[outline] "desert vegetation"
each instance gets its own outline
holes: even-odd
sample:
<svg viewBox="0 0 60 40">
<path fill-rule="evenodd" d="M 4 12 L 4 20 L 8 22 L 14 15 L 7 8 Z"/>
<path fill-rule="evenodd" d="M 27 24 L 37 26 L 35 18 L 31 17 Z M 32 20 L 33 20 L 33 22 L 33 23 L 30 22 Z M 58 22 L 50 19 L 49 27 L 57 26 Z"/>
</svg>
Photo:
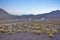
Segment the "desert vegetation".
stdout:
<svg viewBox="0 0 60 40">
<path fill-rule="evenodd" d="M 9 24 L 5 23 L 0 25 L 0 34 L 4 33 L 8 33 L 6 34 L 11 35 L 15 33 L 18 33 L 25 32 L 23 33 L 27 32 L 25 33 L 29 32 L 34 33 L 32 34 L 39 35 L 44 34 L 50 38 L 51 38 L 55 37 L 53 36 L 59 33 L 60 31 L 59 32 L 60 28 L 60 25 L 58 24 L 53 23 L 55 24 L 51 23 L 49 23 L 47 24 L 43 23 L 43 24 L 39 22 L 30 22 L 32 23 L 26 22 L 20 22 L 18 23 L 7 23 Z M 57 27 L 57 25 L 58 25 L 58 26 Z"/>
</svg>

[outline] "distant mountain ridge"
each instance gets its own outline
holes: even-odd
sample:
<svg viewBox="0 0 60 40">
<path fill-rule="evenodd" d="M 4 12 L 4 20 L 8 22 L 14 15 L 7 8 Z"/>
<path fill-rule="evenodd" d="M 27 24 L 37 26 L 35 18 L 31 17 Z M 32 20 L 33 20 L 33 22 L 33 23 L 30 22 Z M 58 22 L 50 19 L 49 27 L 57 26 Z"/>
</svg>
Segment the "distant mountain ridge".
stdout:
<svg viewBox="0 0 60 40">
<path fill-rule="evenodd" d="M 49 13 L 42 14 L 32 15 L 34 14 L 28 15 L 17 16 L 8 14 L 9 13 L 4 10 L 0 8 L 0 20 L 17 20 L 15 19 L 20 20 L 30 20 L 28 19 L 33 20 L 39 21 L 37 20 L 41 21 L 39 20 L 56 20 L 60 19 L 60 10 L 53 11 Z"/>
<path fill-rule="evenodd" d="M 5 20 L 12 19 L 12 16 L 9 14 L 4 10 L 0 8 L 0 20 Z"/>
</svg>

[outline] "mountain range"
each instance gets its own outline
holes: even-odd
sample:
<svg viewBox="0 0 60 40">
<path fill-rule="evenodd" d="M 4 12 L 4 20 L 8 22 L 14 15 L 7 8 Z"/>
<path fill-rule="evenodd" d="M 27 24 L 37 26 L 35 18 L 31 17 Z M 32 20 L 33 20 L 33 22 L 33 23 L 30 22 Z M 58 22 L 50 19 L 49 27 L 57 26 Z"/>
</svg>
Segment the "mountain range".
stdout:
<svg viewBox="0 0 60 40">
<path fill-rule="evenodd" d="M 34 14 L 29 15 L 25 15 L 19 16 L 9 14 L 8 12 L 1 8 L 0 9 L 0 20 L 13 20 L 26 21 L 42 21 L 46 20 L 44 21 L 53 20 L 60 20 L 60 10 L 56 10 L 48 13 L 42 14 L 32 15 Z"/>
</svg>

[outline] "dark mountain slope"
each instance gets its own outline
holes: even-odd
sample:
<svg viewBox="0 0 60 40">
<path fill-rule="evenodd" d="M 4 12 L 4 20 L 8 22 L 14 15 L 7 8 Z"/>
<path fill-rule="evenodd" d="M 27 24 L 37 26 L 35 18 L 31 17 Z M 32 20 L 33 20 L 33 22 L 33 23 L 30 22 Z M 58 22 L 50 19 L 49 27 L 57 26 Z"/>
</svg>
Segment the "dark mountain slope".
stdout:
<svg viewBox="0 0 60 40">
<path fill-rule="evenodd" d="M 20 19 L 25 20 L 29 20 L 30 17 L 32 21 L 33 20 L 37 20 L 37 21 L 42 19 L 43 17 L 46 21 L 46 19 L 51 20 L 56 20 L 60 19 L 60 10 L 53 11 L 49 13 L 42 14 L 32 15 L 34 14 L 28 15 L 17 16 L 8 14 L 6 11 L 0 8 L 0 20 L 15 20 L 15 19 L 19 20 L 17 19 L 22 20 Z"/>
<path fill-rule="evenodd" d="M 9 14 L 4 10 L 0 8 L 0 20 L 5 20 L 12 19 L 12 16 Z"/>
</svg>

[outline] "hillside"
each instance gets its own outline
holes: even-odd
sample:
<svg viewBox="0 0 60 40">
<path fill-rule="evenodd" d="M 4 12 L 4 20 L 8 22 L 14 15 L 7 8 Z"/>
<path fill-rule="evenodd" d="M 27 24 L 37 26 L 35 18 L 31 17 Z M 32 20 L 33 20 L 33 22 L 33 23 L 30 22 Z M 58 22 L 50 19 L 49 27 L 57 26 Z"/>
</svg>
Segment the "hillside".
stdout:
<svg viewBox="0 0 60 40">
<path fill-rule="evenodd" d="M 49 13 L 42 14 L 32 15 L 34 14 L 29 15 L 25 15 L 19 16 L 11 15 L 7 12 L 4 10 L 0 8 L 0 20 L 13 20 L 17 19 L 18 21 L 18 19 L 23 21 L 31 19 L 29 20 L 33 21 L 32 20 L 38 21 L 43 20 L 56 20 L 60 19 L 60 10 L 53 11 Z"/>
</svg>

